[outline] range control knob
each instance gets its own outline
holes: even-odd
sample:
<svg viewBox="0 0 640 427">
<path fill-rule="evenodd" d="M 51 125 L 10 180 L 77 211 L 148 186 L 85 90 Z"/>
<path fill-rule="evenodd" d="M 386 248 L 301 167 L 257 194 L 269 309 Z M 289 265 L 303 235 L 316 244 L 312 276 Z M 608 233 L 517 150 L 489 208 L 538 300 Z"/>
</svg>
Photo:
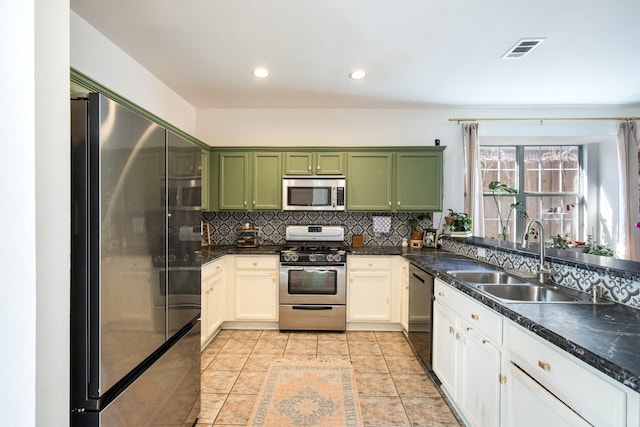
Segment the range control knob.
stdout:
<svg viewBox="0 0 640 427">
<path fill-rule="evenodd" d="M 310 254 L 309 254 L 308 258 L 310 262 L 315 262 L 316 260 L 316 254 L 314 253 Z"/>
<path fill-rule="evenodd" d="M 342 261 L 340 260 L 342 259 L 340 254 L 336 254 L 333 258 L 333 261 L 338 262 Z"/>
<path fill-rule="evenodd" d="M 326 257 L 328 262 L 333 262 L 335 259 L 333 254 L 328 254 Z"/>
<path fill-rule="evenodd" d="M 297 253 L 293 253 L 292 255 L 291 253 L 291 261 L 295 262 L 298 261 L 299 255 Z"/>
</svg>

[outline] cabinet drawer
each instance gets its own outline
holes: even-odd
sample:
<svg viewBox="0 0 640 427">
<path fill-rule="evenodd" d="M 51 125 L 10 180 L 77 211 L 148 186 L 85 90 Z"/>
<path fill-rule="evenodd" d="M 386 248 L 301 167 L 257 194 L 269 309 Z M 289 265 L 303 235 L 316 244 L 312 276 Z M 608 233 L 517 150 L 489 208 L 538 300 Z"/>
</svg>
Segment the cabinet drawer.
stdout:
<svg viewBox="0 0 640 427">
<path fill-rule="evenodd" d="M 379 256 L 381 257 L 370 257 L 352 256 L 348 258 L 349 269 L 352 271 L 355 270 L 391 270 L 392 266 L 392 259 L 389 257 Z"/>
<path fill-rule="evenodd" d="M 511 361 L 593 425 L 626 426 L 626 393 L 592 370 L 593 369 L 577 359 L 518 326 L 508 322 L 505 326 L 505 339 Z"/>
<path fill-rule="evenodd" d="M 236 269 L 253 270 L 273 270 L 277 269 L 278 260 L 277 257 L 271 256 L 236 256 L 235 265 Z"/>
<path fill-rule="evenodd" d="M 223 262 L 222 264 L 222 259 L 217 259 L 202 266 L 202 271 L 201 275 L 203 280 L 207 279 L 222 272 Z"/>
<path fill-rule="evenodd" d="M 462 293 L 439 279 L 436 279 L 434 285 L 434 295 L 436 299 L 459 315 L 466 325 L 478 331 L 487 338 L 499 346 L 502 344 L 502 316 Z"/>
</svg>

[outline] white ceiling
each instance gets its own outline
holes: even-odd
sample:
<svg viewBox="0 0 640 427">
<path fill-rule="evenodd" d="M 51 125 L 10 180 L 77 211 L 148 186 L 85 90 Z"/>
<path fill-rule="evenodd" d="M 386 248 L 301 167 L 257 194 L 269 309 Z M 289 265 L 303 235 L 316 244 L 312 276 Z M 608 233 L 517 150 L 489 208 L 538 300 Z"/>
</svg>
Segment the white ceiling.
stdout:
<svg viewBox="0 0 640 427">
<path fill-rule="evenodd" d="M 444 106 L 525 106 L 640 105 L 640 1 L 632 0 L 408 0 L 70 0 L 71 8 L 196 108 L 390 108 Z M 501 56 L 521 38 L 546 37 L 546 41 L 522 59 L 501 60 Z M 348 73 L 357 67 L 367 70 L 368 78 L 357 82 L 348 78 Z M 261 81 L 250 73 L 257 66 L 268 67 L 272 75 Z"/>
</svg>

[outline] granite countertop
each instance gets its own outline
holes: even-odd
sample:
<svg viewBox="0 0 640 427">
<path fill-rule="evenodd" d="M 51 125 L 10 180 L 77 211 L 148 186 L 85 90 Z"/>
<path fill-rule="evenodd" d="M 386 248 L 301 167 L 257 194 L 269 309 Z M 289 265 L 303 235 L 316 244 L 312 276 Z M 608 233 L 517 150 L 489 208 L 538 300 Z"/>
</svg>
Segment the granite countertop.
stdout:
<svg viewBox="0 0 640 427">
<path fill-rule="evenodd" d="M 640 393 L 640 310 L 620 304 L 556 304 L 534 303 L 505 303 L 499 302 L 476 290 L 471 286 L 448 275 L 446 271 L 478 268 L 483 263 L 445 251 L 425 251 L 419 254 L 405 254 L 406 258 L 411 262 L 508 318 L 635 391 Z M 485 267 L 497 268 L 488 264 Z"/>
<path fill-rule="evenodd" d="M 351 255 L 402 255 L 414 264 L 455 287 L 461 291 L 546 340 L 635 391 L 640 393 L 640 310 L 620 304 L 556 304 L 534 303 L 505 303 L 499 302 L 476 290 L 471 286 L 445 273 L 452 270 L 476 269 L 480 266 L 496 269 L 495 266 L 442 250 L 428 248 L 416 249 L 397 247 L 386 247 L 366 246 L 361 248 L 352 248 Z M 233 246 L 214 246 L 202 249 L 205 256 L 204 264 L 227 254 L 242 255 L 272 255 L 277 253 L 281 246 L 273 245 L 254 248 L 237 248 Z"/>
</svg>

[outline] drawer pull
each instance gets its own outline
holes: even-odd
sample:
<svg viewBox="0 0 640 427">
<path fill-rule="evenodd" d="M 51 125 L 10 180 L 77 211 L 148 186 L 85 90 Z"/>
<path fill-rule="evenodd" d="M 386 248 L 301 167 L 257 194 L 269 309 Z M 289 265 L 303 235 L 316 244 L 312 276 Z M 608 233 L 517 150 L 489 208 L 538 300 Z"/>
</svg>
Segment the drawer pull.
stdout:
<svg viewBox="0 0 640 427">
<path fill-rule="evenodd" d="M 253 266 L 257 266 L 257 262 L 253 262 L 252 264 Z"/>
<path fill-rule="evenodd" d="M 551 367 L 549 363 L 545 362 L 539 360 L 538 362 L 538 366 L 542 369 L 546 371 L 550 371 L 551 369 Z"/>
<path fill-rule="evenodd" d="M 479 320 L 479 315 L 477 314 L 473 314 L 472 312 L 471 317 L 474 320 Z"/>
</svg>

